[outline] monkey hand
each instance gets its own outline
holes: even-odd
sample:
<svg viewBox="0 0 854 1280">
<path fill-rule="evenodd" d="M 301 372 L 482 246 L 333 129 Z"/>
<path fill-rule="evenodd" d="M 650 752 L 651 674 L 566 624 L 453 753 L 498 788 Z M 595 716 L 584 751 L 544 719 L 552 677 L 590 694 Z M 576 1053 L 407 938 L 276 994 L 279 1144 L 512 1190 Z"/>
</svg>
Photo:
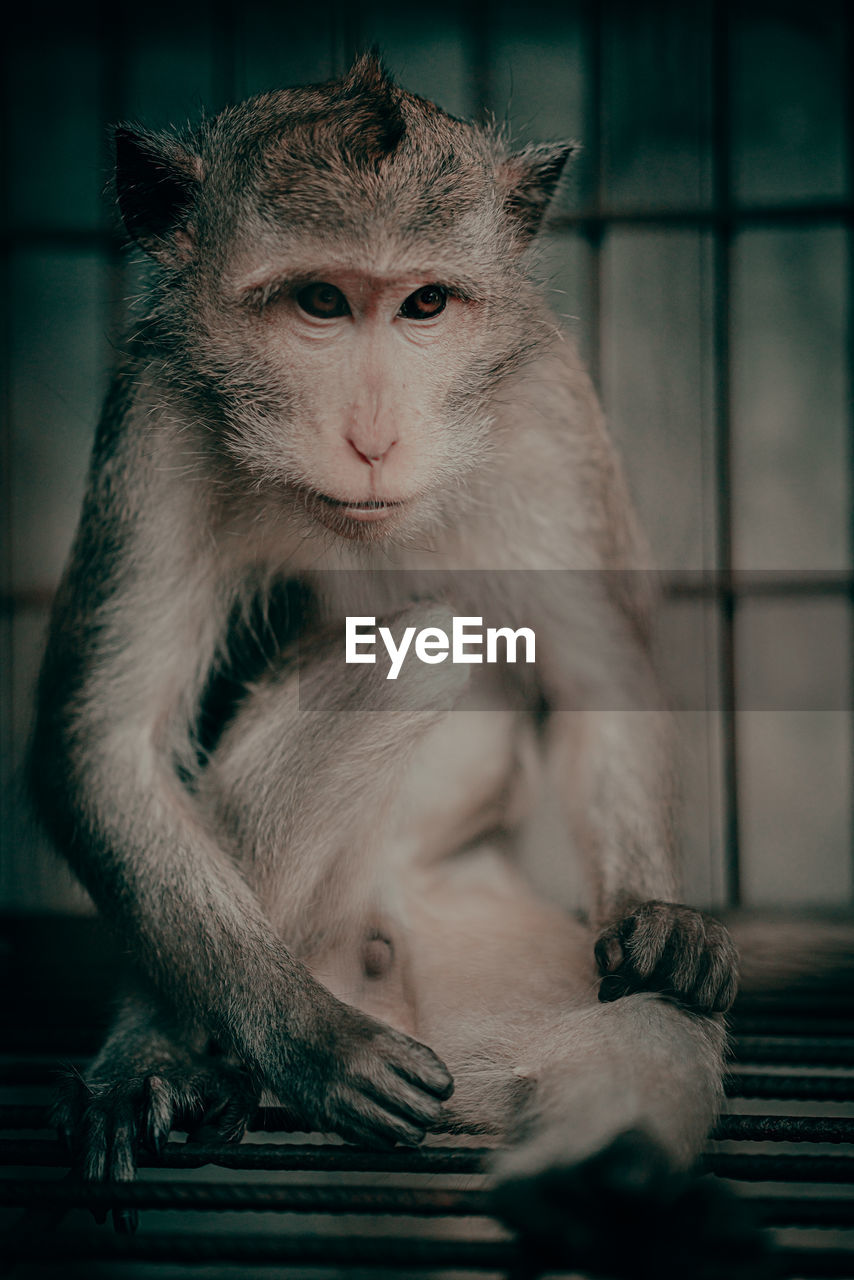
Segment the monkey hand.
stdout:
<svg viewBox="0 0 854 1280">
<path fill-rule="evenodd" d="M 453 1081 L 446 1067 L 428 1047 L 335 999 L 332 1005 L 325 1007 L 323 1021 L 308 1044 L 300 1044 L 298 1062 L 291 1061 L 285 1069 L 281 1086 L 269 1081 L 284 1102 L 318 1131 L 333 1132 L 358 1145 L 385 1147 L 400 1143 L 416 1145 L 439 1119 L 442 1103 L 453 1092 Z"/>
<path fill-rule="evenodd" d="M 654 991 L 670 997 L 693 1011 L 706 1014 L 725 1012 L 733 1003 L 737 989 L 737 951 L 727 929 L 712 917 L 684 905 L 652 900 L 637 905 L 602 933 L 595 945 L 595 956 L 602 979 L 599 990 L 599 1001 L 608 1002 L 637 991 Z"/>
<path fill-rule="evenodd" d="M 86 1078 L 71 1070 L 62 1078 L 51 1112 L 52 1122 L 71 1154 L 73 1166 L 78 1175 L 90 1182 L 130 1182 L 135 1176 L 138 1157 L 143 1147 L 157 1157 L 162 1153 L 172 1127 L 186 1129 L 192 1138 L 231 1142 L 240 1140 L 259 1099 L 247 1072 L 218 1058 L 188 1053 L 180 1058 L 130 1062 L 122 1055 L 113 1060 L 102 1058 Z M 115 1208 L 113 1214 L 115 1228 L 123 1234 L 135 1230 L 136 1210 Z"/>
</svg>

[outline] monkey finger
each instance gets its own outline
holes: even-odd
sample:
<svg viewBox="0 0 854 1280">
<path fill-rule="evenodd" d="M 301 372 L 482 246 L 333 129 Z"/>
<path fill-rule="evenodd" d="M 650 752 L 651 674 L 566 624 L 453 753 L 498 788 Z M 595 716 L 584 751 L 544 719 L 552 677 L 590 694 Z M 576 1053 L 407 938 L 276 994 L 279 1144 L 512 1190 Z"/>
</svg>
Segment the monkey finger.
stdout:
<svg viewBox="0 0 854 1280">
<path fill-rule="evenodd" d="M 418 1088 L 430 1092 L 441 1100 L 445 1100 L 453 1094 L 454 1084 L 453 1078 L 445 1065 L 431 1049 L 417 1041 L 409 1039 L 407 1043 L 396 1046 L 397 1051 L 388 1054 L 388 1064 L 398 1075 Z"/>
<path fill-rule="evenodd" d="M 210 1086 L 205 1091 L 206 1096 L 202 1122 L 215 1128 L 219 1139 L 226 1142 L 236 1142 L 242 1138 L 250 1118 L 256 1110 L 259 1100 L 258 1092 L 251 1084 L 245 1072 L 237 1070 L 222 1071 L 214 1076 Z"/>
<path fill-rule="evenodd" d="M 441 1117 L 442 1101 L 435 1096 L 413 1086 L 392 1070 L 379 1073 L 378 1077 L 368 1082 L 364 1090 L 365 1094 L 386 1108 L 391 1110 L 421 1127 L 433 1127 Z"/>
<path fill-rule="evenodd" d="M 108 1091 L 100 1096 L 92 1099 L 86 1111 L 79 1133 L 79 1140 L 76 1145 L 74 1168 L 85 1181 L 129 1181 L 134 1178 L 139 1137 L 139 1117 L 137 1107 L 129 1099 L 117 1097 L 114 1091 Z"/>
<path fill-rule="evenodd" d="M 72 1155 L 76 1146 L 89 1092 L 85 1084 L 77 1074 L 69 1072 L 59 1083 L 58 1094 L 50 1112 L 50 1124 L 56 1131 L 60 1141 L 65 1147 L 68 1153 Z"/>
<path fill-rule="evenodd" d="M 599 971 L 603 975 L 612 973 L 620 967 L 624 960 L 624 952 L 617 927 L 612 927 L 599 937 L 594 947 L 594 953 Z"/>
<path fill-rule="evenodd" d="M 138 1228 L 139 1218 L 138 1210 L 131 1208 L 115 1208 L 111 1211 L 114 1230 L 118 1235 L 133 1235 Z"/>
<path fill-rule="evenodd" d="M 162 1078 L 158 1076 L 148 1076 L 144 1086 L 143 1111 L 145 1118 L 143 1137 L 146 1146 L 157 1156 L 161 1155 L 173 1126 L 174 1114 L 173 1102 L 168 1089 Z"/>
<path fill-rule="evenodd" d="M 252 1109 L 245 1106 L 241 1100 L 236 1100 L 224 1108 L 215 1120 L 215 1127 L 220 1140 L 229 1143 L 235 1143 L 240 1141 L 245 1133 Z"/>
<path fill-rule="evenodd" d="M 385 1136 L 369 1126 L 358 1123 L 354 1120 L 348 1120 L 339 1118 L 324 1125 L 324 1130 L 334 1133 L 346 1142 L 356 1146 L 379 1151 L 388 1151 L 393 1149 L 396 1144 L 395 1138 Z"/>
<path fill-rule="evenodd" d="M 344 1123 L 351 1131 L 360 1133 L 358 1141 L 372 1146 L 378 1143 L 383 1146 L 399 1144 L 411 1146 L 420 1145 L 426 1133 L 424 1127 L 411 1122 L 386 1107 L 367 1098 L 361 1098 L 343 1118 Z M 336 1125 L 336 1130 L 344 1136 L 341 1126 Z"/>
<path fill-rule="evenodd" d="M 82 1123 L 78 1139 L 75 1145 L 75 1169 L 84 1180 L 95 1182 L 104 1181 L 107 1175 L 108 1155 L 108 1136 L 106 1116 L 100 1107 L 92 1107 L 87 1112 Z"/>
<path fill-rule="evenodd" d="M 645 911 L 639 910 L 620 925 L 620 933 L 626 964 L 641 980 L 650 979 L 659 967 L 664 957 L 673 926 L 672 920 L 664 912 L 651 910 Z M 654 904 L 643 904 L 650 907 Z"/>
<path fill-rule="evenodd" d="M 140 1119 L 138 1109 L 130 1102 L 123 1102 L 116 1107 L 111 1119 L 111 1127 L 107 1167 L 107 1176 L 110 1181 L 132 1181 L 136 1173 L 136 1161 L 139 1143 Z"/>
<path fill-rule="evenodd" d="M 719 1013 L 726 1012 L 734 1002 L 738 987 L 738 974 L 734 964 L 725 956 L 713 955 L 709 960 L 703 979 L 696 992 L 696 1002 L 700 1010 Z"/>
<path fill-rule="evenodd" d="M 671 994 L 690 1004 L 693 995 L 701 984 L 708 969 L 709 956 L 703 945 L 703 939 L 686 935 L 677 927 L 670 934 L 657 964 L 644 983 L 648 988 Z"/>
<path fill-rule="evenodd" d="M 629 994 L 633 988 L 628 979 L 623 975 L 616 973 L 605 976 L 600 983 L 598 994 L 599 1001 L 603 1003 L 612 1002 Z"/>
</svg>

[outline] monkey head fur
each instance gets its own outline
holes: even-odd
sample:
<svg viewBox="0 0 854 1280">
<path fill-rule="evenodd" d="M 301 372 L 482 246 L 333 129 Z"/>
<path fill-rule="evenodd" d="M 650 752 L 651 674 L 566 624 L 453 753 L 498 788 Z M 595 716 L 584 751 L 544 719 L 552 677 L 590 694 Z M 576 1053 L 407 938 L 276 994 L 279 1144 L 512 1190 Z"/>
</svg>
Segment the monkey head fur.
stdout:
<svg viewBox="0 0 854 1280">
<path fill-rule="evenodd" d="M 277 505 L 311 533 L 321 525 L 358 542 L 407 537 L 449 517 L 466 477 L 490 448 L 490 401 L 498 384 L 554 332 L 547 312 L 526 275 L 526 250 L 541 220 L 572 148 L 562 144 L 510 152 L 498 130 L 465 124 L 395 85 L 372 53 L 337 81 L 261 95 L 179 135 L 117 130 L 117 192 L 126 228 L 157 263 L 149 318 L 142 341 L 147 361 L 161 362 L 161 384 L 192 405 L 194 419 L 215 443 L 221 482 Z"/>
</svg>

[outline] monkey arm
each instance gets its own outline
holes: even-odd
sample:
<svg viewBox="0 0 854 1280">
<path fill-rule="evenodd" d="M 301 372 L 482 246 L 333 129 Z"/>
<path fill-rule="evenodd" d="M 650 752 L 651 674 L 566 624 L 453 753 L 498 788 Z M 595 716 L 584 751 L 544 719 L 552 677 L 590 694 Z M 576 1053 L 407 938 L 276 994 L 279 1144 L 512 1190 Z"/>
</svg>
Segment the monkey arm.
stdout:
<svg viewBox="0 0 854 1280">
<path fill-rule="evenodd" d="M 677 903 L 680 896 L 676 818 L 677 789 L 672 722 L 654 674 L 644 628 L 638 625 L 638 614 L 614 596 L 608 575 L 584 571 L 557 575 L 565 589 L 544 591 L 552 575 L 526 575 L 527 616 L 538 637 L 538 668 L 550 714 L 547 732 L 551 758 L 576 846 L 582 856 L 591 886 L 591 919 L 602 931 L 595 953 L 603 980 L 600 998 L 609 1000 L 637 989 L 662 990 L 679 998 L 685 1005 L 705 1011 L 723 1011 L 733 1002 L 736 986 L 736 951 L 725 928 L 710 917 Z"/>
<path fill-rule="evenodd" d="M 98 905 L 132 948 L 143 970 L 175 1006 L 201 1019 L 219 1041 L 233 1048 L 257 1078 L 299 1106 L 310 1083 L 309 1121 L 359 1140 L 418 1140 L 452 1085 L 444 1067 L 427 1048 L 346 1007 L 320 985 L 276 937 L 257 898 L 228 857 L 177 772 L 192 754 L 191 726 L 196 702 L 214 657 L 235 589 L 220 566 L 208 518 L 180 471 L 147 420 L 126 422 L 118 438 L 100 437 L 84 515 L 71 563 L 59 592 L 42 676 L 31 772 L 38 806 L 57 840 Z"/>
</svg>

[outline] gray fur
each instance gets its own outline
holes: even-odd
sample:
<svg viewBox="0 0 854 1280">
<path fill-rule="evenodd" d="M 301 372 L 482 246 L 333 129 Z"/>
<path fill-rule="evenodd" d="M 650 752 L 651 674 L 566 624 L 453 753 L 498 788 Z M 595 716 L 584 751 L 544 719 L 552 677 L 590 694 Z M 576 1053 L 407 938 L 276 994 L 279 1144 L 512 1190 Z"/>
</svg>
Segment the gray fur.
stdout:
<svg viewBox="0 0 854 1280">
<path fill-rule="evenodd" d="M 458 1089 L 448 1115 L 511 1128 L 527 1071 L 525 1136 L 506 1173 L 542 1168 L 558 1139 L 567 1160 L 584 1161 L 623 1128 L 642 1128 L 663 1148 L 670 1169 L 695 1155 L 718 1101 L 722 1030 L 710 1013 L 732 998 L 732 954 L 723 930 L 705 932 L 696 913 L 669 907 L 677 893 L 669 732 L 646 654 L 649 605 L 635 575 L 612 580 L 610 570 L 645 568 L 646 555 L 590 382 L 530 279 L 532 241 L 571 147 L 511 151 L 501 133 L 464 124 L 394 85 L 371 56 L 337 82 L 256 97 L 181 135 L 119 131 L 117 191 L 127 227 L 155 261 L 148 317 L 126 351 L 98 431 L 82 521 L 57 600 L 42 681 L 32 772 L 40 811 L 99 907 L 131 945 L 154 994 L 128 1006 L 80 1098 L 62 1103 L 59 1117 L 81 1140 L 89 1174 L 129 1170 L 128 1116 L 160 1138 L 193 1089 L 219 1097 L 216 1082 L 198 1083 L 198 1046 L 179 1043 L 176 1015 L 230 1054 L 246 1079 L 246 1099 L 268 1088 L 313 1124 L 357 1141 L 418 1141 L 441 1113 L 454 1072 Z M 449 286 L 457 337 L 432 363 L 417 345 L 388 358 L 375 392 L 405 365 L 388 419 L 395 436 L 406 509 L 384 525 L 347 522 L 324 497 L 317 478 L 330 466 L 347 501 L 362 474 L 323 415 L 345 372 L 305 343 L 305 357 L 284 359 L 293 285 L 357 268 L 369 278 L 412 277 Z M 343 685 L 327 638 L 360 603 L 359 577 L 362 570 L 397 623 L 427 593 L 448 609 L 535 628 L 543 659 L 525 711 L 490 711 L 487 732 L 465 704 L 455 671 L 424 688 L 381 682 L 364 667 Z M 228 621 L 290 577 L 312 586 L 319 611 L 304 642 L 300 695 L 294 666 L 278 656 L 256 682 L 218 746 L 201 759 L 195 734 L 204 688 L 226 653 Z M 578 925 L 512 877 L 506 852 L 531 804 L 523 761 L 531 755 L 544 779 L 553 771 L 589 882 L 590 927 Z M 476 904 L 455 932 L 428 908 L 450 890 L 464 844 L 474 869 L 494 865 L 511 907 L 485 928 Z M 480 763 L 427 785 L 432 765 L 459 748 L 435 745 L 448 727 L 480 744 L 463 758 Z M 613 1005 L 597 1003 L 593 942 L 608 925 L 600 966 L 633 994 Z M 473 1006 L 456 1008 L 440 960 L 456 951 Z M 549 569 L 582 569 L 565 597 L 548 588 Z M 551 858 L 547 898 L 560 899 L 566 856 Z M 505 972 L 495 992 L 477 957 L 486 948 Z M 553 711 L 538 741 L 531 722 L 541 704 Z M 354 391 L 361 431 L 376 426 Z M 660 990 L 695 1013 L 639 989 Z M 465 775 L 458 809 L 447 799 Z"/>
</svg>

